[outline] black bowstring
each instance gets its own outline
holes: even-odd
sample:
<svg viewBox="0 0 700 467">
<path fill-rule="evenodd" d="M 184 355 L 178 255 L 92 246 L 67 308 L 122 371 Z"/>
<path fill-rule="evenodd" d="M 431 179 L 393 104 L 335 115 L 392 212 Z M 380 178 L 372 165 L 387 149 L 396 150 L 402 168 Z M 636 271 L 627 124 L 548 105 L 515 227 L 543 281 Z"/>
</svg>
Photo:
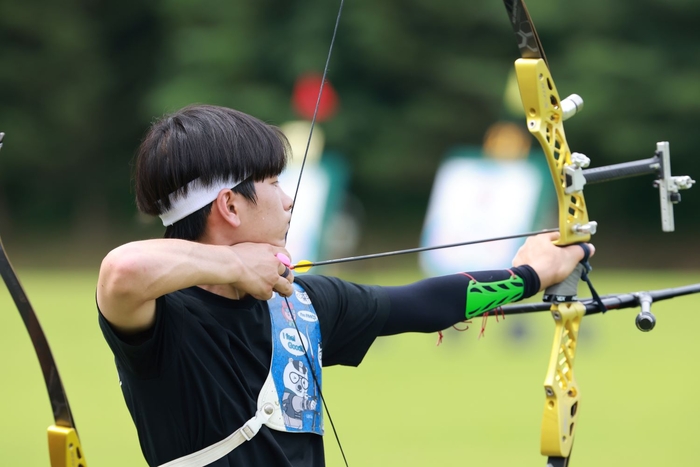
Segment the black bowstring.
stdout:
<svg viewBox="0 0 700 467">
<path fill-rule="evenodd" d="M 346 467 L 348 467 L 348 462 L 343 449 L 336 429 L 333 421 L 320 385 L 314 370 L 314 366 L 304 343 L 304 339 L 302 338 L 301 333 L 297 325 L 296 318 L 294 311 L 290 306 L 287 297 L 283 297 L 286 303 L 292 317 L 292 321 L 299 337 L 302 348 L 308 364 L 309 364 L 309 369 L 320 397 L 322 403 L 327 415 Z M 319 366 L 322 365 L 319 359 Z"/>
<path fill-rule="evenodd" d="M 316 104 L 311 122 L 310 131 L 305 150 L 294 195 L 293 202 L 290 213 L 290 224 L 300 187 L 302 176 L 307 158 L 319 109 L 323 91 L 328 71 L 337 32 L 344 4 L 344 0 L 340 0 L 339 8 L 323 72 Z M 286 297 L 284 299 L 290 312 L 294 326 L 299 336 L 306 359 L 309 364 L 310 371 L 327 415 L 346 467 L 349 467 L 344 451 L 323 394 L 308 353 L 296 321 L 296 316 Z"/>
<path fill-rule="evenodd" d="M 302 176 L 307 158 L 317 118 L 323 91 L 325 84 L 333 49 L 340 20 L 343 8 L 344 0 L 341 0 L 330 44 L 328 53 L 324 67 L 321 83 L 311 123 L 309 136 L 307 142 L 299 174 L 293 199 L 293 203 L 290 214 L 293 214 L 294 209 L 301 182 Z"/>
</svg>

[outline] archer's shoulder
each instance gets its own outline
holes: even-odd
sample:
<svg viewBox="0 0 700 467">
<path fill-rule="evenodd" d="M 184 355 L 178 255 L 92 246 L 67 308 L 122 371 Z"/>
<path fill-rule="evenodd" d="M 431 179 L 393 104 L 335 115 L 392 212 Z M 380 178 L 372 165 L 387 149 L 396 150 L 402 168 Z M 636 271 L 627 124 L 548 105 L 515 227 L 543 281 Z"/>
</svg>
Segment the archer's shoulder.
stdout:
<svg viewBox="0 0 700 467">
<path fill-rule="evenodd" d="M 326 291 L 330 292 L 334 290 L 342 290 L 354 286 L 358 286 L 358 284 L 333 276 L 310 274 L 302 275 L 296 275 L 294 279 L 295 283 L 300 285 L 304 290 L 308 292 L 316 290 L 321 291 Z"/>
<path fill-rule="evenodd" d="M 302 276 L 295 276 L 295 283 L 301 286 L 309 296 L 314 306 L 325 305 L 335 308 L 340 307 L 346 307 L 350 305 L 363 309 L 365 305 L 381 299 L 385 294 L 381 286 L 362 284 L 332 276 L 316 275 L 306 275 Z"/>
</svg>

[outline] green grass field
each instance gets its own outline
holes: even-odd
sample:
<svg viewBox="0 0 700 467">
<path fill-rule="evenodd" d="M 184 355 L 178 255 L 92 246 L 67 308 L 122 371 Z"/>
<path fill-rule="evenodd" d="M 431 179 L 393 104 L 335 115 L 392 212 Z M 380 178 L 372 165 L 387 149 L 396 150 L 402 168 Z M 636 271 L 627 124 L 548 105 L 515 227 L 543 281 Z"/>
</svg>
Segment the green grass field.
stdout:
<svg viewBox="0 0 700 467">
<path fill-rule="evenodd" d="M 539 453 L 539 434 L 544 393 L 542 385 L 551 345 L 553 325 L 547 312 L 521 317 L 510 317 L 498 323 L 491 317 L 484 338 L 477 339 L 480 323 L 475 322 L 467 333 L 447 332 L 443 346 L 435 347 L 436 335 L 411 335 L 379 339 L 360 368 L 328 368 L 325 373 L 325 396 L 351 466 L 484 466 L 544 466 L 544 460 Z M 692 445 L 700 414 L 697 335 L 700 328 L 700 295 L 654 304 L 658 327 L 651 333 L 640 333 L 633 325 L 637 310 L 621 310 L 584 319 L 575 370 L 582 397 L 572 466 L 620 466 L 699 465 Z M 50 342 L 69 397 L 87 459 L 90 467 L 145 466 L 130 418 L 123 401 L 110 352 L 98 329 L 94 301 L 96 272 L 18 270 Z M 0 439 L 1 465 L 48 466 L 46 429 L 53 421 L 40 369 L 28 336 L 6 290 L 0 292 L 0 396 Z M 637 291 L 700 282 L 700 274 L 596 270 L 592 279 L 601 293 Z M 353 280 L 392 284 L 413 276 L 388 272 L 352 276 Z M 327 421 L 327 465 L 339 467 L 343 463 Z"/>
</svg>

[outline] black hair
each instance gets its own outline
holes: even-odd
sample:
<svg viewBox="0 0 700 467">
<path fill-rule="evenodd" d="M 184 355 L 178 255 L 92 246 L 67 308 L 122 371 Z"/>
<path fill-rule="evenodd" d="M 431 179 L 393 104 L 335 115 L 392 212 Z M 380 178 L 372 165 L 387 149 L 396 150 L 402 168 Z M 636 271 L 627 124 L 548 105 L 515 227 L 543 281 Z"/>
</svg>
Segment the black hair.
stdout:
<svg viewBox="0 0 700 467">
<path fill-rule="evenodd" d="M 135 172 L 136 203 L 141 212 L 151 215 L 160 215 L 171 208 L 169 195 L 181 188 L 186 195 L 186 185 L 191 181 L 199 178 L 205 186 L 226 179 L 246 180 L 233 189 L 252 202 L 256 202 L 254 183 L 280 174 L 286 165 L 290 147 L 285 137 L 279 129 L 249 115 L 229 108 L 207 105 L 191 105 L 159 119 L 152 125 L 138 149 L 136 157 Z M 202 236 L 211 207 L 211 203 L 166 228 L 165 237 L 197 240 Z"/>
</svg>

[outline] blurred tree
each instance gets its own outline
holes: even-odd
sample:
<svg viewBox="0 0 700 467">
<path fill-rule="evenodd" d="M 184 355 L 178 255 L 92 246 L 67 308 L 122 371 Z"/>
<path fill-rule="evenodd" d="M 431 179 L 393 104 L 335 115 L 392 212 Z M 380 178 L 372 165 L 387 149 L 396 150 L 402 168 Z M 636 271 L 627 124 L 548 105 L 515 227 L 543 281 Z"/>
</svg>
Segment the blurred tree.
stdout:
<svg viewBox="0 0 700 467">
<path fill-rule="evenodd" d="M 0 126 L 7 135 L 0 163 L 0 205 L 5 210 L 3 227 L 7 228 L 9 219 L 26 226 L 34 227 L 43 226 L 52 231 L 76 225 L 82 228 L 109 228 L 108 221 L 131 209 L 128 161 L 145 123 L 134 119 L 134 111 L 150 83 L 158 42 L 158 26 L 148 4 L 137 2 L 29 2 L 6 0 L 0 6 Z"/>
<path fill-rule="evenodd" d="M 498 114 L 500 94 L 510 65 L 507 56 L 518 49 L 483 39 L 500 33 L 505 40 L 511 39 L 500 3 L 484 8 L 464 2 L 391 1 L 379 3 L 362 0 L 346 3 L 328 77 L 340 90 L 342 106 L 340 113 L 326 129 L 330 144 L 354 160 L 355 188 L 364 199 L 384 199 L 386 203 L 369 207 L 371 216 L 389 210 L 399 216 L 408 206 L 414 227 L 421 223 L 421 215 L 415 216 L 426 204 L 432 176 L 445 149 L 458 142 L 479 141 L 485 128 Z M 286 4 L 265 1 L 232 5 L 210 1 L 195 4 L 173 0 L 165 2 L 163 23 L 166 33 L 165 61 L 159 75 L 161 81 L 150 96 L 147 112 L 156 115 L 192 102 L 205 102 L 233 106 L 275 123 L 291 118 L 290 97 L 295 78 L 304 72 L 322 71 L 339 3 L 317 2 Z"/>
<path fill-rule="evenodd" d="M 479 143 L 487 126 L 501 116 L 501 100 L 506 77 L 518 52 L 501 3 L 414 0 L 356 1 L 346 3 L 330 69 L 330 79 L 338 87 L 342 104 L 341 113 L 325 128 L 329 144 L 353 159 L 354 191 L 366 201 L 370 224 L 375 234 L 404 225 L 407 243 L 415 243 L 435 170 L 444 152 L 454 144 Z M 573 149 L 591 155 L 595 166 L 652 156 L 657 140 L 671 139 L 675 172 L 687 174 L 700 167 L 691 158 L 690 126 L 700 107 L 700 94 L 693 91 L 700 66 L 684 57 L 694 55 L 698 46 L 691 38 L 693 28 L 692 13 L 700 10 L 693 2 L 603 2 L 565 3 L 534 0 L 528 2 L 562 95 L 577 91 L 586 101 L 586 111 L 568 126 Z M 147 111 L 156 114 L 193 102 L 211 102 L 237 107 L 274 123 L 289 118 L 289 97 L 294 78 L 301 73 L 322 70 L 339 2 L 274 3 L 267 1 L 226 6 L 213 1 L 195 4 L 173 0 L 164 3 L 163 23 L 168 36 L 160 83 L 151 94 Z M 595 188 L 596 211 L 607 210 L 613 223 L 622 211 L 634 218 L 625 220 L 640 229 L 658 230 L 656 195 L 646 180 Z M 700 207 L 700 197 L 689 195 L 685 203 Z M 644 189 L 645 203 L 636 202 Z M 658 21 L 666 16 L 674 22 Z"/>
<path fill-rule="evenodd" d="M 315 0 L 304 2 L 235 2 L 167 0 L 156 2 L 26 2 L 6 0 L 0 6 L 0 128 L 8 134 L 0 161 L 0 213 L 22 225 L 68 226 L 131 224 L 135 211 L 129 187 L 129 161 L 149 120 L 193 102 L 231 106 L 277 124 L 293 117 L 290 101 L 294 82 L 301 73 L 322 71 L 339 3 Z M 447 0 L 346 1 L 328 76 L 340 94 L 341 108 L 337 117 L 324 125 L 328 145 L 351 158 L 354 192 L 366 203 L 369 234 L 376 238 L 391 230 L 392 242 L 416 244 L 435 170 L 447 149 L 458 144 L 479 144 L 487 127 L 501 117 L 503 88 L 518 52 L 502 3 Z M 693 157 L 695 126 L 700 109 L 698 43 L 694 27 L 700 17 L 700 4 L 687 0 L 668 0 L 560 2 L 529 0 L 529 6 L 562 97 L 574 92 L 583 95 L 587 109 L 566 127 L 572 148 L 591 157 L 595 166 L 651 156 L 658 140 L 671 140 L 674 173 L 700 176 L 700 163 Z M 596 218 L 620 229 L 633 227 L 639 232 L 658 232 L 657 196 L 648 179 L 592 187 L 588 196 Z M 688 192 L 677 220 L 686 232 L 700 223 L 691 213 L 700 208 L 700 194 Z"/>
</svg>

